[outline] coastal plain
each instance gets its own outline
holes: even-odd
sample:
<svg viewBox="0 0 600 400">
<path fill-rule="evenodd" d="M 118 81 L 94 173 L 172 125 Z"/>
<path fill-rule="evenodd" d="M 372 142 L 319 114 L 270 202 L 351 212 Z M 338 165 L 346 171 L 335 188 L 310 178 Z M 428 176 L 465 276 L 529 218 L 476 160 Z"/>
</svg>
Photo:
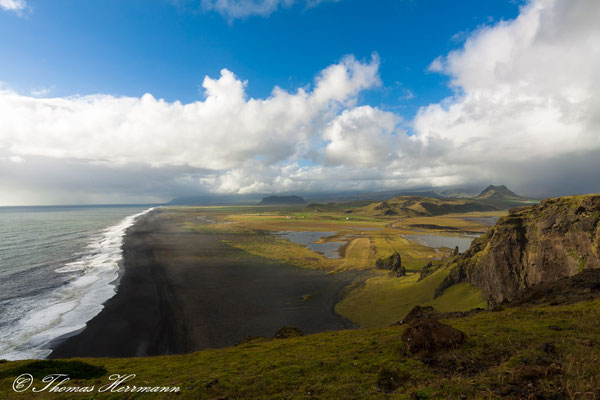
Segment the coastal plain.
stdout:
<svg viewBox="0 0 600 400">
<path fill-rule="evenodd" d="M 296 326 L 306 333 L 362 327 L 366 328 L 386 326 L 400 320 L 416 305 L 431 304 L 442 311 L 463 311 L 485 305 L 478 289 L 464 282 L 435 300 L 434 291 L 447 274 L 441 269 L 420 280 L 420 271 L 426 263 L 442 259 L 452 251 L 449 247 L 434 248 L 404 237 L 411 233 L 426 233 L 451 240 L 461 234 L 483 233 L 487 228 L 480 218 L 501 214 L 497 212 L 457 214 L 449 216 L 400 218 L 356 213 L 349 216 L 347 203 L 342 210 L 331 207 L 326 211 L 303 206 L 163 207 L 147 215 L 130 228 L 124 242 L 124 272 L 116 295 L 105 304 L 102 312 L 88 323 L 83 331 L 57 342 L 50 358 L 60 358 L 78 356 L 147 356 L 187 353 L 204 349 L 231 346 L 250 337 L 269 337 L 282 326 Z M 399 277 L 390 271 L 375 268 L 376 260 L 395 253 L 401 254 L 406 274 Z"/>
<path fill-rule="evenodd" d="M 307 269 L 325 270 L 329 275 L 347 271 L 359 271 L 354 283 L 347 288 L 343 298 L 335 307 L 336 312 L 361 327 L 385 326 L 400 320 L 416 305 L 430 304 L 443 311 L 462 311 L 486 305 L 478 288 L 468 284 L 460 284 L 434 300 L 434 291 L 448 273 L 442 269 L 421 280 L 421 269 L 429 262 L 437 262 L 451 253 L 456 244 L 456 239 L 470 238 L 485 233 L 492 221 L 506 214 L 506 211 L 469 212 L 434 216 L 402 217 L 377 215 L 371 212 L 361 213 L 364 205 L 344 203 L 317 207 L 193 207 L 176 210 L 180 212 L 200 214 L 201 222 L 187 223 L 188 228 L 201 232 L 225 232 L 237 234 L 235 241 L 228 241 L 229 245 L 248 253 Z M 330 258 L 321 253 L 313 251 L 305 245 L 281 238 L 277 233 L 290 232 L 323 232 L 325 236 L 316 242 L 338 244 L 339 258 Z M 393 272 L 375 269 L 376 260 L 390 256 L 395 252 L 400 253 L 407 275 L 398 277 Z M 417 240 L 409 240 L 413 235 L 439 238 L 446 240 L 446 247 L 430 247 Z M 207 218 L 211 223 L 204 223 Z"/>
</svg>

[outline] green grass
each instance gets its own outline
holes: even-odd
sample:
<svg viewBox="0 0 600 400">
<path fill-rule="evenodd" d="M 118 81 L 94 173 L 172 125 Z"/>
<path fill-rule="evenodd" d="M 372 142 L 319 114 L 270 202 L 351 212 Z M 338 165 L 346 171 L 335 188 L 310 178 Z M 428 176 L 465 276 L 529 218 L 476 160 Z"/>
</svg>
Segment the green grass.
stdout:
<svg viewBox="0 0 600 400">
<path fill-rule="evenodd" d="M 356 238 L 350 241 L 346 247 L 344 253 L 344 260 L 343 267 L 346 269 L 363 269 L 372 268 L 375 258 L 375 250 L 371 238 L 364 238 Z"/>
<path fill-rule="evenodd" d="M 533 393 L 548 396 L 559 393 L 568 398 L 594 398 L 600 385 L 600 300 L 565 306 L 508 309 L 497 312 L 485 312 L 464 318 L 444 321 L 467 333 L 467 341 L 463 348 L 441 352 L 424 359 L 422 354 L 411 355 L 407 353 L 401 340 L 403 326 L 330 332 L 288 339 L 274 340 L 261 339 L 234 347 L 202 351 L 194 354 L 145 358 L 102 359 L 81 359 L 86 363 L 105 367 L 108 372 L 100 378 L 74 380 L 68 384 L 83 386 L 106 384 L 109 374 L 136 374 L 135 385 L 181 386 L 181 394 L 141 394 L 83 395 L 71 394 L 60 397 L 45 393 L 15 394 L 11 388 L 14 377 L 8 375 L 0 380 L 0 398 L 31 399 L 59 398 L 78 399 L 103 398 L 126 399 L 149 398 L 208 399 L 223 397 L 231 399 L 389 399 L 427 398 L 432 399 L 460 398 L 461 394 L 469 398 L 500 398 L 500 393 L 509 389 L 525 391 L 511 398 L 526 398 Z M 546 376 L 530 377 L 526 370 L 543 370 L 549 366 L 559 372 Z M 0 364 L 0 374 L 27 364 L 22 361 Z M 387 376 L 395 377 L 397 386 L 391 393 L 380 383 Z M 542 349 L 544 343 L 554 344 L 556 351 L 550 354 Z M 552 330 L 549 326 L 558 326 L 561 331 Z"/>
<path fill-rule="evenodd" d="M 30 374 L 37 379 L 41 379 L 50 374 L 67 374 L 74 379 L 85 379 L 98 378 L 108 373 L 104 367 L 93 365 L 79 361 L 42 360 L 38 360 L 30 363 L 19 365 L 12 369 L 7 369 L 0 372 L 0 378 L 18 376 L 26 373 Z"/>
<path fill-rule="evenodd" d="M 397 277 L 393 274 L 385 271 L 378 271 L 378 275 L 369 279 L 361 286 L 350 291 L 342 301 L 336 305 L 336 312 L 348 319 L 358 323 L 363 327 L 383 327 L 402 320 L 414 306 L 432 302 L 435 290 L 447 275 L 447 270 L 440 269 L 418 282 L 419 274 L 414 272 L 403 277 Z M 464 308 L 464 304 L 458 304 L 456 311 Z"/>
<path fill-rule="evenodd" d="M 466 311 L 477 308 L 485 308 L 487 304 L 482 295 L 482 291 L 478 288 L 466 282 L 462 282 L 454 285 L 445 290 L 441 296 L 429 302 L 424 303 L 424 305 L 430 305 L 440 312 Z"/>
<path fill-rule="evenodd" d="M 227 241 L 226 243 L 233 247 L 237 248 L 251 254 L 282 262 L 300 267 L 307 268 L 335 270 L 341 269 L 341 264 L 339 260 L 328 259 L 321 254 L 313 251 L 304 246 L 274 236 L 249 234 L 239 237 L 234 241 Z"/>
</svg>

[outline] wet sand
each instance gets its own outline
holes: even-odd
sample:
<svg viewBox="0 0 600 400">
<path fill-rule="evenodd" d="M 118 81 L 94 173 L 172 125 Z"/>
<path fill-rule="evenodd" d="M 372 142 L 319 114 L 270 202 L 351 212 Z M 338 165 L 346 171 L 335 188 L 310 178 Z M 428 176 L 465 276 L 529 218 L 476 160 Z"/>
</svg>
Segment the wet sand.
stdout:
<svg viewBox="0 0 600 400">
<path fill-rule="evenodd" d="M 90 321 L 83 331 L 56 344 L 50 358 L 63 358 L 85 356 L 104 356 L 115 357 L 159 355 L 191 352 L 203 349 L 230 346 L 249 336 L 271 336 L 284 325 L 298 326 L 306 333 L 351 328 L 354 324 L 334 313 L 334 307 L 344 289 L 358 277 L 359 273 L 328 274 L 318 271 L 294 267 L 249 254 L 225 244 L 221 240 L 236 240 L 234 235 L 196 232 L 183 228 L 182 224 L 187 221 L 198 223 L 199 219 L 194 214 L 160 210 L 143 217 L 130 228 L 124 240 L 124 271 L 116 295 L 105 303 L 103 311 Z"/>
</svg>

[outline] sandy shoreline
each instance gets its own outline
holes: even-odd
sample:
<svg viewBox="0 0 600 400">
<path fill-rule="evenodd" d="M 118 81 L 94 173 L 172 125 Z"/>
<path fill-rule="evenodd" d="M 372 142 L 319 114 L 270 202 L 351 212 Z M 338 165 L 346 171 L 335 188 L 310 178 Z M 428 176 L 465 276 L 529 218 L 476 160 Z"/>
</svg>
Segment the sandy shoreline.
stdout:
<svg viewBox="0 0 600 400">
<path fill-rule="evenodd" d="M 101 313 L 91 320 L 83 331 L 59 343 L 49 358 L 62 358 L 84 356 L 108 356 L 113 357 L 144 356 L 183 353 L 209 348 L 229 346 L 248 336 L 272 336 L 275 331 L 285 325 L 297 326 L 308 333 L 353 327 L 352 323 L 334 313 L 334 307 L 345 287 L 357 277 L 356 273 L 329 274 L 319 271 L 298 268 L 244 253 L 221 242 L 225 238 L 222 234 L 192 232 L 180 226 L 187 220 L 197 221 L 193 215 L 161 210 L 142 217 L 128 230 L 123 246 L 124 272 L 116 295 L 106 302 Z"/>
</svg>

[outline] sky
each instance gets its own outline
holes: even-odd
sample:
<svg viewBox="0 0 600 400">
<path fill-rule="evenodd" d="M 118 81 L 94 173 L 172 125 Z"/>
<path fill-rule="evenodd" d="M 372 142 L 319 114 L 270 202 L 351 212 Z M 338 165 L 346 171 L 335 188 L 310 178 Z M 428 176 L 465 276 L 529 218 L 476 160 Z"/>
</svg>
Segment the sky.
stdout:
<svg viewBox="0 0 600 400">
<path fill-rule="evenodd" d="M 0 0 L 0 205 L 163 202 L 178 196 L 208 194 L 299 193 L 500 184 L 526 195 L 557 195 L 600 192 L 600 101 L 595 94 L 600 92 L 600 2 L 594 0 L 452 1 L 438 0 L 87 0 Z"/>
</svg>

